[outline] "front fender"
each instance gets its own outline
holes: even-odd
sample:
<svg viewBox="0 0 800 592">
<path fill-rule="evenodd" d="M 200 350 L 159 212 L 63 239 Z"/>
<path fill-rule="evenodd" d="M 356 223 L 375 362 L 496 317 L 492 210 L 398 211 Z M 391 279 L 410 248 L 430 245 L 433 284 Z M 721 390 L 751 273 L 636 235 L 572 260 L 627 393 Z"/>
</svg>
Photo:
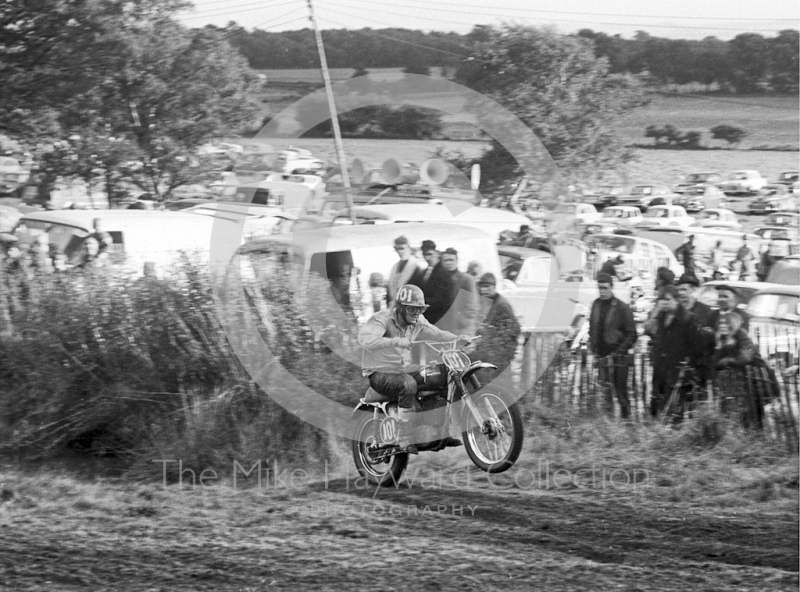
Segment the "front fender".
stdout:
<svg viewBox="0 0 800 592">
<path fill-rule="evenodd" d="M 480 368 L 486 368 L 497 369 L 497 366 L 493 364 L 485 362 L 476 361 L 472 363 L 461 371 L 460 375 L 460 379 L 464 382 L 473 374 Z"/>
</svg>

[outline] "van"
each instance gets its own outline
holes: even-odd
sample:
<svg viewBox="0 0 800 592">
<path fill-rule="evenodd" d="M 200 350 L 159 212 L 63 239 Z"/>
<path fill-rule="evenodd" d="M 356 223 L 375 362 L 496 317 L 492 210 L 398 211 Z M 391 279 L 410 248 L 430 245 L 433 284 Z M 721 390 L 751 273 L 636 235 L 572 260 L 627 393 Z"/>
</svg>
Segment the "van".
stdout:
<svg viewBox="0 0 800 592">
<path fill-rule="evenodd" d="M 359 206 L 353 207 L 353 213 L 357 224 L 398 224 L 416 222 L 431 222 L 456 224 L 485 231 L 497 240 L 502 232 L 507 231 L 517 232 L 522 225 L 530 225 L 530 220 L 525 216 L 508 211 L 491 208 L 475 207 L 468 204 L 453 204 L 449 206 L 431 203 L 425 204 L 394 204 Z M 346 212 L 341 212 L 333 221 L 334 225 L 345 224 L 352 224 L 352 220 Z"/>
<path fill-rule="evenodd" d="M 66 255 L 68 264 L 75 265 L 80 261 L 84 241 L 93 231 L 93 220 L 98 217 L 103 223 L 103 230 L 111 235 L 113 241 L 111 261 L 141 277 L 145 263 L 154 263 L 158 274 L 163 275 L 165 270 L 180 260 L 182 252 L 192 255 L 201 263 L 208 263 L 211 243 L 212 229 L 215 222 L 222 224 L 236 224 L 232 221 L 181 212 L 139 210 L 64 210 L 35 212 L 24 215 L 18 222 L 13 232 L 24 242 L 29 242 L 36 234 L 47 233 L 49 242 Z"/>
<path fill-rule="evenodd" d="M 529 292 L 523 289 L 507 289 L 503 287 L 503 274 L 494 237 L 480 230 L 448 224 L 428 223 L 409 223 L 397 228 L 388 228 L 384 225 L 341 226 L 296 232 L 253 241 L 242 246 L 238 252 L 241 262 L 242 278 L 259 278 L 260 270 L 267 270 L 279 254 L 300 265 L 306 274 L 343 266 L 353 269 L 350 279 L 350 296 L 360 302 L 359 322 L 364 323 L 374 312 L 369 280 L 377 274 L 387 281 L 392 267 L 398 259 L 393 249 L 393 240 L 402 234 L 407 238 L 421 266 L 426 267 L 419 251 L 423 240 L 433 240 L 441 252 L 451 246 L 459 252 L 459 269 L 464 272 L 471 261 L 478 261 L 483 273 L 492 272 L 497 280 L 498 292 L 507 296 L 524 329 L 538 331 L 567 331 L 575 315 L 575 304 L 580 288 L 580 282 L 566 283 L 558 298 L 548 298 L 547 291 Z M 543 285 L 557 278 L 542 278 Z"/>
</svg>

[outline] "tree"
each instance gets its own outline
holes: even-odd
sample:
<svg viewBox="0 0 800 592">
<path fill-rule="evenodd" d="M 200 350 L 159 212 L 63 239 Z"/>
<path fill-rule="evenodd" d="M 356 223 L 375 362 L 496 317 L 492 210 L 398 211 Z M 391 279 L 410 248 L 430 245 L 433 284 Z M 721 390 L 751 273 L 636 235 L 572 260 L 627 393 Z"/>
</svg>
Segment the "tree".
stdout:
<svg viewBox="0 0 800 592">
<path fill-rule="evenodd" d="M 778 36 L 768 40 L 769 80 L 772 87 L 777 91 L 782 93 L 797 92 L 798 88 L 798 78 L 800 74 L 800 33 L 796 30 L 784 30 L 779 32 Z"/>
<path fill-rule="evenodd" d="M 746 137 L 747 133 L 743 130 L 734 126 L 726 125 L 719 125 L 710 129 L 713 139 L 726 140 L 730 145 L 738 144 Z"/>
<path fill-rule="evenodd" d="M 651 125 L 646 128 L 644 136 L 647 138 L 653 138 L 656 145 L 660 143 L 661 138 L 667 137 L 667 132 L 662 128 L 655 125 Z"/>
<path fill-rule="evenodd" d="M 729 74 L 731 82 L 738 92 L 751 92 L 759 89 L 759 83 L 763 81 L 767 73 L 769 64 L 767 40 L 763 36 L 752 33 L 745 33 L 736 36 L 732 41 L 728 41 L 731 70 Z"/>
<path fill-rule="evenodd" d="M 561 169 L 569 178 L 594 177 L 631 159 L 632 153 L 616 133 L 616 125 L 620 117 L 646 102 L 644 90 L 638 82 L 628 76 L 610 74 L 607 60 L 595 56 L 591 41 L 578 37 L 561 36 L 551 29 L 516 26 L 506 26 L 501 28 L 486 27 L 480 31 L 486 38 L 475 46 L 475 58 L 457 73 L 457 80 L 498 101 L 515 114 L 534 131 Z M 489 187 L 504 180 L 500 177 L 507 166 L 483 167 L 482 185 Z M 497 163 L 511 157 L 495 143 L 482 161 Z"/>
</svg>

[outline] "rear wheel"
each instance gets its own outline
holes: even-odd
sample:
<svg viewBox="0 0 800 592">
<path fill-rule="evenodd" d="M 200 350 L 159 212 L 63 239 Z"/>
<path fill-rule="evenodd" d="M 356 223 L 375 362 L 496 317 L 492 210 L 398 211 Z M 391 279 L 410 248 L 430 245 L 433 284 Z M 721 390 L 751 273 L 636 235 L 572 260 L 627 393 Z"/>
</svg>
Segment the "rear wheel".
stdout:
<svg viewBox="0 0 800 592">
<path fill-rule="evenodd" d="M 382 412 L 378 412 L 378 416 L 363 414 L 363 418 L 358 422 L 355 431 L 355 437 L 352 443 L 353 458 L 358 472 L 371 484 L 379 486 L 389 486 L 398 484 L 408 463 L 408 453 L 403 453 L 388 455 L 396 450 L 395 446 L 385 445 L 380 441 L 378 428 L 381 420 L 384 416 Z"/>
<path fill-rule="evenodd" d="M 523 423 L 521 413 L 517 404 L 507 404 L 511 397 L 501 390 L 488 386 L 471 397 L 481 416 L 480 423 L 476 420 L 469 408 L 465 406 L 462 426 L 466 426 L 462 435 L 464 445 L 470 458 L 477 467 L 488 473 L 500 473 L 509 469 L 519 457 L 523 442 Z"/>
</svg>

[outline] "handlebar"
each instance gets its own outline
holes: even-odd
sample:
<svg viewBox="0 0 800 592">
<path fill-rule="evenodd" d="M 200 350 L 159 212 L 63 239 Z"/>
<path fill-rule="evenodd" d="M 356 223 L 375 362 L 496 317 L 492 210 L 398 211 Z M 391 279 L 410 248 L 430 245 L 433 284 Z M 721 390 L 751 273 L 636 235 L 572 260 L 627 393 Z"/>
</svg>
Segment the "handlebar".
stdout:
<svg viewBox="0 0 800 592">
<path fill-rule="evenodd" d="M 426 341 L 422 340 L 409 342 L 412 344 L 425 344 L 427 345 L 436 352 L 441 354 L 446 351 L 454 351 L 457 349 L 457 345 L 460 338 L 455 339 L 457 340 L 443 341 Z M 480 335 L 470 339 L 472 343 L 480 339 Z M 450 347 L 441 347 L 443 348 L 434 347 L 437 345 L 445 345 Z"/>
</svg>

